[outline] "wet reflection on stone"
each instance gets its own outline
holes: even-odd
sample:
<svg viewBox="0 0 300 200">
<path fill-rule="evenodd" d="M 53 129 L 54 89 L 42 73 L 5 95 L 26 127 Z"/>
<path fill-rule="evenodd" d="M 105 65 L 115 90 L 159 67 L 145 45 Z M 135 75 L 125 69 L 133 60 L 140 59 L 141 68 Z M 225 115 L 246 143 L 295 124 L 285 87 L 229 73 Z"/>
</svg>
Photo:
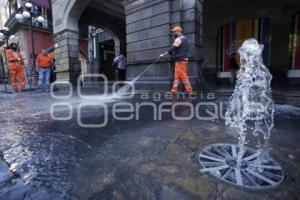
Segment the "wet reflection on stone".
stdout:
<svg viewBox="0 0 300 200">
<path fill-rule="evenodd" d="M 1 133 L 0 137 L 1 163 L 3 170 L 9 171 L 9 175 L 3 178 L 1 182 L 1 197 L 5 199 L 30 199 L 34 198 L 51 199 L 63 199 L 68 197 L 72 188 L 72 184 L 67 181 L 67 174 L 69 170 L 76 166 L 79 157 L 75 155 L 79 149 L 83 149 L 88 147 L 78 142 L 74 137 L 70 135 L 52 132 L 40 132 L 43 127 L 53 120 L 49 119 L 49 109 L 50 99 L 48 95 L 44 97 L 42 95 L 43 102 L 38 102 L 40 101 L 37 95 L 33 95 L 33 99 L 29 96 L 23 98 L 20 94 L 11 98 L 1 105 L 1 122 L 0 127 Z M 48 113 L 44 114 L 40 115 L 40 113 Z"/>
<path fill-rule="evenodd" d="M 282 165 L 288 173 L 286 184 L 277 190 L 256 194 L 241 191 L 213 180 L 212 178 L 198 172 L 197 160 L 196 156 L 198 151 L 207 145 L 219 141 L 230 143 L 236 142 L 234 136 L 223 134 L 230 131 L 224 125 L 224 120 L 202 121 L 195 119 L 187 121 L 176 121 L 167 113 L 163 113 L 163 121 L 154 121 L 151 108 L 141 108 L 141 119 L 122 122 L 115 120 L 109 114 L 109 122 L 107 127 L 99 129 L 80 128 L 77 123 L 76 110 L 81 100 L 75 96 L 69 101 L 74 107 L 74 113 L 71 120 L 63 122 L 52 120 L 49 113 L 51 104 L 55 102 L 48 94 L 24 94 L 12 95 L 0 95 L 0 199 L 10 200 L 21 199 L 47 200 L 72 199 L 124 199 L 128 200 L 145 199 L 178 199 L 182 200 L 211 199 L 262 199 L 276 198 L 287 199 L 296 195 L 300 188 L 299 184 L 292 184 L 293 180 L 297 182 L 300 178 L 299 159 L 300 154 L 298 146 L 299 135 L 293 131 L 300 128 L 298 123 L 299 115 L 297 106 L 275 106 L 276 111 L 275 115 L 276 125 L 274 129 L 276 133 L 271 141 L 272 145 L 277 147 L 271 152 Z M 83 117 L 86 122 L 91 122 L 100 114 L 93 110 L 85 113 Z M 188 116 L 190 112 L 189 108 L 185 106 L 177 108 L 176 113 L 183 116 Z M 228 99 L 220 97 L 213 102 L 227 102 Z M 141 98 L 136 98 L 127 102 L 142 102 Z M 205 114 L 205 109 L 213 108 L 203 106 L 200 111 Z M 203 101 L 199 100 L 187 101 L 193 104 Z M 63 114 L 68 111 L 62 110 L 57 114 Z M 292 157 L 294 162 L 289 162 Z M 107 106 L 111 108 L 111 102 Z M 285 140 L 281 140 L 284 134 Z M 172 99 L 167 101 L 172 103 Z"/>
</svg>

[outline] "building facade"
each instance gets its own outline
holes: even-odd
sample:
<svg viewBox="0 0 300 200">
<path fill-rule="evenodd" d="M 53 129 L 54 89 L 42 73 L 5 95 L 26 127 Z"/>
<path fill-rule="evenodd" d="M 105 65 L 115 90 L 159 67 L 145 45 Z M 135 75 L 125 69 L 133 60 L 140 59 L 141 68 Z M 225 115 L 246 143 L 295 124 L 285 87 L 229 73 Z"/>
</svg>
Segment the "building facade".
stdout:
<svg viewBox="0 0 300 200">
<path fill-rule="evenodd" d="M 8 43 L 17 42 L 25 60 L 25 66 L 27 71 L 32 72 L 33 61 L 32 57 L 37 55 L 41 53 L 42 49 L 48 49 L 55 59 L 54 50 L 53 26 L 52 19 L 52 4 L 51 0 L 6 0 L 2 2 L 3 6 L 2 8 L 3 12 L 1 16 L 5 13 L 3 20 L 3 25 L 9 28 L 10 32 L 16 36 L 15 40 Z M 29 23 L 26 21 L 21 21 L 21 22 L 16 19 L 16 14 L 22 12 L 22 7 L 28 2 L 33 3 L 32 12 L 39 16 L 43 16 L 45 20 L 41 23 L 34 19 L 32 20 L 33 42 L 33 47 L 32 45 L 31 36 L 29 27 Z M 87 38 L 80 38 L 79 41 L 80 51 L 78 55 L 79 62 L 81 62 L 82 66 L 86 68 L 87 62 L 88 47 L 87 46 Z M 33 50 L 34 48 L 35 55 L 33 55 Z"/>
<path fill-rule="evenodd" d="M 55 15 L 53 19 L 56 57 L 59 69 L 58 74 L 59 79 L 75 82 L 81 69 L 78 59 L 79 38 L 89 25 L 102 29 L 110 33 L 115 44 L 115 53 L 126 52 L 128 60 L 128 74 L 127 79 L 132 79 L 141 72 L 172 44 L 172 38 L 169 31 L 175 25 L 179 24 L 183 26 L 184 33 L 188 38 L 191 45 L 189 73 L 194 84 L 198 83 L 201 71 L 207 79 L 216 80 L 226 80 L 229 76 L 229 57 L 231 53 L 239 48 L 243 40 L 252 37 L 256 38 L 265 46 L 264 55 L 264 61 L 271 71 L 274 77 L 274 81 L 290 83 L 298 81 L 300 77 L 299 62 L 300 43 L 299 30 L 299 14 L 300 6 L 298 0 L 259 1 L 223 0 L 129 0 L 122 1 L 78 0 L 61 1 L 52 0 L 52 8 Z M 172 73 L 172 63 L 170 59 L 163 59 L 157 63 L 142 77 L 141 82 L 148 84 L 170 84 Z"/>
<path fill-rule="evenodd" d="M 104 30 L 109 33 L 114 41 L 116 55 L 123 51 L 127 55 L 128 63 L 128 75 L 127 79 L 132 79 L 145 69 L 149 65 L 158 58 L 160 54 L 167 50 L 173 41 L 170 31 L 173 26 L 181 23 L 185 31 L 185 35 L 189 38 L 191 47 L 189 72 L 193 83 L 197 84 L 199 65 L 199 60 L 201 53 L 203 31 L 202 26 L 202 6 L 203 2 L 200 0 L 183 0 L 167 1 L 163 0 L 145 1 L 120 1 L 76 0 L 66 1 L 53 0 L 53 13 L 60 13 L 55 15 L 53 19 L 56 50 L 56 56 L 59 56 L 57 64 L 61 70 L 58 74 L 59 79 L 75 82 L 81 70 L 78 61 L 78 39 L 82 33 L 90 25 Z M 148 84 L 158 84 L 169 85 L 170 81 L 172 65 L 170 59 L 163 59 L 158 62 L 140 79 Z"/>
<path fill-rule="evenodd" d="M 292 84 L 298 84 L 300 76 L 299 66 L 300 44 L 299 18 L 300 2 L 296 0 L 258 1 L 260 0 L 247 1 L 235 0 L 212 0 L 204 2 L 204 31 L 203 56 L 207 59 L 208 67 L 213 70 L 214 78 L 221 80 L 226 79 L 230 76 L 229 69 L 228 60 L 232 51 L 238 49 L 242 42 L 245 38 L 253 37 L 259 40 L 264 46 L 264 51 L 263 53 L 264 61 L 272 73 L 274 79 L 273 83 L 277 85 Z"/>
<path fill-rule="evenodd" d="M 1 1 L 0 2 L 0 27 L 1 29 L 5 26 L 4 25 L 9 17 L 9 5 L 7 0 L 3 0 Z"/>
<path fill-rule="evenodd" d="M 15 40 L 8 43 L 14 42 L 18 43 L 21 51 L 25 60 L 26 71 L 27 70 L 30 72 L 33 60 L 32 58 L 33 54 L 33 49 L 34 47 L 35 52 L 35 56 L 40 53 L 43 48 L 48 49 L 52 49 L 50 48 L 54 46 L 53 35 L 52 20 L 51 1 L 39 0 L 26 1 L 18 0 L 6 0 L 6 12 L 8 13 L 8 17 L 4 25 L 9 28 L 10 32 L 16 36 Z M 43 16 L 45 20 L 43 23 L 40 23 L 36 20 L 32 20 L 33 42 L 34 46 L 32 49 L 32 46 L 30 34 L 29 23 L 28 21 L 23 21 L 21 22 L 16 19 L 16 14 L 21 12 L 22 6 L 24 6 L 26 2 L 30 2 L 33 4 L 32 11 L 35 14 Z"/>
</svg>

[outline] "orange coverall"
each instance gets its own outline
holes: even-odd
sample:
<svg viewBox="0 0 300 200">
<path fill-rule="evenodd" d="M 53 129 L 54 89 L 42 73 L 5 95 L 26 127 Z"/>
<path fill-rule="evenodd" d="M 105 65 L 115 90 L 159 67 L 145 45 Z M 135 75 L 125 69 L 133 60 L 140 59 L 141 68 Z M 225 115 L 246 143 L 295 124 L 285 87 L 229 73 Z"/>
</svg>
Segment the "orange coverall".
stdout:
<svg viewBox="0 0 300 200">
<path fill-rule="evenodd" d="M 6 51 L 6 55 L 7 61 L 9 68 L 9 72 L 12 85 L 14 91 L 16 91 L 21 90 L 19 91 L 25 90 L 25 75 L 23 59 L 20 52 L 18 51 L 16 52 L 10 49 Z"/>
<path fill-rule="evenodd" d="M 186 89 L 186 92 L 191 93 L 193 92 L 192 86 L 191 86 L 188 75 L 187 74 L 187 67 L 188 61 L 178 61 L 176 62 L 175 63 L 175 69 L 174 78 L 174 82 L 172 90 L 173 93 L 177 93 L 178 91 L 178 87 L 181 80 L 184 84 Z"/>
<path fill-rule="evenodd" d="M 173 93 L 177 93 L 178 91 L 178 87 L 181 80 L 184 83 L 186 91 L 189 94 L 193 92 L 192 86 L 191 86 L 187 72 L 188 57 L 187 56 L 188 46 L 188 42 L 186 38 L 186 37 L 181 34 L 180 36 L 176 38 L 172 47 L 166 53 L 161 55 L 162 56 L 166 55 L 167 54 L 173 55 L 175 58 L 175 66 L 174 81 L 173 86 L 171 92 Z"/>
</svg>

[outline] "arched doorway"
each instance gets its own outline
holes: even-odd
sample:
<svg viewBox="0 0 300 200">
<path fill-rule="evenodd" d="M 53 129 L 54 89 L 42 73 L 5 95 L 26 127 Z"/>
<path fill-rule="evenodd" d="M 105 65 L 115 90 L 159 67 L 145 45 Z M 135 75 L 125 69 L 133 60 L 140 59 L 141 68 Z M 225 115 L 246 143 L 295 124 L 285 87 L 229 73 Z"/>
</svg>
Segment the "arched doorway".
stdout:
<svg viewBox="0 0 300 200">
<path fill-rule="evenodd" d="M 113 81 L 116 80 L 115 75 L 115 70 L 113 66 L 113 61 L 116 55 L 118 55 L 120 50 L 119 51 L 119 47 L 115 44 L 120 40 L 116 37 L 112 36 L 108 33 L 105 31 L 104 31 L 100 33 L 99 38 L 99 51 L 98 56 L 100 57 L 99 62 L 100 66 L 100 73 L 105 75 L 108 79 L 109 81 Z"/>
<path fill-rule="evenodd" d="M 89 26 L 93 26 L 97 29 L 100 28 L 111 35 L 114 43 L 114 54 L 118 54 L 126 51 L 126 30 L 124 9 L 121 0 L 116 1 L 110 0 L 106 1 L 88 0 L 72 0 L 68 1 L 57 1 L 53 2 L 53 9 L 58 13 L 64 13 L 63 16 L 53 16 L 55 39 L 55 52 L 57 60 L 57 64 L 58 80 L 64 80 L 76 83 L 78 76 L 82 73 L 82 69 L 80 61 L 81 56 L 80 56 L 79 51 L 80 41 L 83 40 L 87 41 L 86 45 L 88 50 L 88 59 L 86 73 L 100 73 L 100 67 L 95 67 L 95 66 L 91 52 L 99 50 L 100 46 L 99 47 L 98 42 L 94 45 L 90 44 L 90 35 Z M 96 63 L 100 61 L 96 59 Z"/>
<path fill-rule="evenodd" d="M 120 41 L 118 37 L 112 32 L 109 29 L 105 28 L 98 28 L 89 26 L 89 34 L 88 32 L 89 38 L 89 51 L 90 57 L 89 55 L 90 70 L 86 70 L 91 74 L 97 74 L 97 73 L 105 75 L 109 81 L 115 81 L 115 69 L 113 66 L 113 61 L 115 57 L 115 56 L 119 55 L 121 51 L 120 46 Z"/>
</svg>

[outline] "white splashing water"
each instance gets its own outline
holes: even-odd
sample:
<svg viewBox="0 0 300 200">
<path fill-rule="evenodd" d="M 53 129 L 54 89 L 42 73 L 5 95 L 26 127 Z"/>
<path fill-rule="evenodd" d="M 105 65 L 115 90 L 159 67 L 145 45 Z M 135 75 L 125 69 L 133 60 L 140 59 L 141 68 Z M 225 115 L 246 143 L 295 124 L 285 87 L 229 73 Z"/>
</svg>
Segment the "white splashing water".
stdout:
<svg viewBox="0 0 300 200">
<path fill-rule="evenodd" d="M 225 115 L 227 125 L 234 128 L 238 131 L 239 139 L 238 137 L 239 152 L 237 162 L 240 163 L 244 154 L 244 148 L 247 135 L 250 134 L 258 138 L 258 143 L 260 155 L 258 160 L 262 162 L 268 157 L 269 149 L 269 142 L 271 131 L 274 125 L 273 119 L 274 117 L 274 103 L 272 97 L 271 85 L 272 76 L 267 68 L 263 63 L 262 58 L 263 45 L 259 44 L 256 39 L 247 39 L 237 53 L 240 53 L 241 65 L 236 86 L 233 94 L 230 100 L 228 109 Z"/>
<path fill-rule="evenodd" d="M 161 59 L 159 58 L 155 60 L 145 69 L 145 70 L 136 77 L 130 81 L 129 82 L 125 82 L 124 86 L 119 89 L 116 94 L 120 97 L 121 96 L 127 95 L 125 94 L 128 93 L 129 90 L 133 88 L 133 87 L 140 78 L 153 66 Z"/>
</svg>

